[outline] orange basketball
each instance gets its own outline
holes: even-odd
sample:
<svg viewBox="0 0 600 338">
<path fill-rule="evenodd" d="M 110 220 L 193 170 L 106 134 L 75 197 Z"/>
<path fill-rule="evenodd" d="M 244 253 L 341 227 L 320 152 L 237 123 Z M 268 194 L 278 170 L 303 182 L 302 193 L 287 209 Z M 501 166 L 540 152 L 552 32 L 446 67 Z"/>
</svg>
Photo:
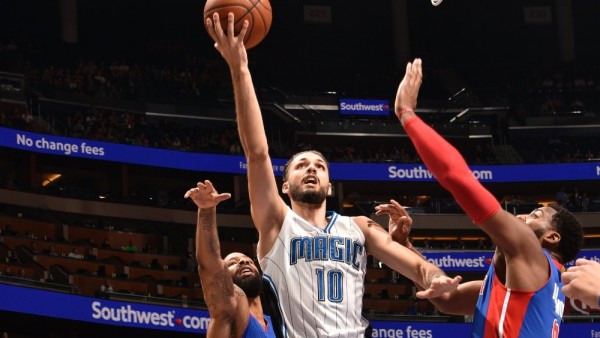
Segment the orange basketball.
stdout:
<svg viewBox="0 0 600 338">
<path fill-rule="evenodd" d="M 244 20 L 248 20 L 249 26 L 244 39 L 244 44 L 247 50 L 260 43 L 266 36 L 270 28 L 272 20 L 272 12 L 269 0 L 207 0 L 204 9 L 204 20 L 210 17 L 216 12 L 218 12 L 222 28 L 226 34 L 227 26 L 227 16 L 230 11 L 234 14 L 234 29 L 236 36 L 242 28 Z"/>
</svg>

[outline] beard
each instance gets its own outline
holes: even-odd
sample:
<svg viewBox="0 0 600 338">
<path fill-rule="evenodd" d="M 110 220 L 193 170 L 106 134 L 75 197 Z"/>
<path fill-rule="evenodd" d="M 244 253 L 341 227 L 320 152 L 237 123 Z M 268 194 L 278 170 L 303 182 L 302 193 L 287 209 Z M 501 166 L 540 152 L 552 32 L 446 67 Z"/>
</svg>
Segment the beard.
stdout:
<svg viewBox="0 0 600 338">
<path fill-rule="evenodd" d="M 289 187 L 290 191 L 291 199 L 299 202 L 311 205 L 321 205 L 327 197 L 327 188 L 324 187 L 316 191 L 312 190 L 308 191 L 301 191 L 301 187 L 298 185 L 293 185 L 291 183 Z"/>
<path fill-rule="evenodd" d="M 233 282 L 239 287 L 243 290 L 247 297 L 253 298 L 259 296 L 262 290 L 262 276 L 259 274 L 248 277 L 242 277 L 237 275 L 233 276 Z"/>
</svg>

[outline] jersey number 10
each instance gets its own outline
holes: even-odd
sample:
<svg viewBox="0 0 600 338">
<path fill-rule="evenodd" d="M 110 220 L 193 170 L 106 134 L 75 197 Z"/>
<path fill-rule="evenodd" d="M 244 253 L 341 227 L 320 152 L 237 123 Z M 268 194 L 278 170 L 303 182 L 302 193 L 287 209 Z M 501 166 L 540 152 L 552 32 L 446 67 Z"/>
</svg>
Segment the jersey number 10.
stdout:
<svg viewBox="0 0 600 338">
<path fill-rule="evenodd" d="M 343 300 L 343 272 L 337 269 L 329 270 L 326 274 L 324 269 L 316 269 L 318 297 L 318 301 L 325 301 L 325 292 L 327 295 L 327 301 L 339 303 Z"/>
</svg>

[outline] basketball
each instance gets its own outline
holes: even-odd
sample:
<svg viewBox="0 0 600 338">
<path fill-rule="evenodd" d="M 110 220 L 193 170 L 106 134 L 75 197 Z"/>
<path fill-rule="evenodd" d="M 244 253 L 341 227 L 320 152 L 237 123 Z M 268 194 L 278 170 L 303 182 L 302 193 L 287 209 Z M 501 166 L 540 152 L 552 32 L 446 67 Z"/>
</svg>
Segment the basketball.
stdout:
<svg viewBox="0 0 600 338">
<path fill-rule="evenodd" d="M 266 36 L 270 28 L 272 20 L 272 13 L 271 6 L 268 0 L 207 0 L 204 9 L 204 22 L 209 16 L 212 20 L 212 15 L 218 11 L 221 26 L 226 34 L 227 32 L 227 17 L 229 12 L 234 13 L 234 31 L 237 36 L 243 26 L 244 20 L 248 20 L 249 24 L 244 41 L 245 49 L 249 49 L 260 43 Z"/>
</svg>

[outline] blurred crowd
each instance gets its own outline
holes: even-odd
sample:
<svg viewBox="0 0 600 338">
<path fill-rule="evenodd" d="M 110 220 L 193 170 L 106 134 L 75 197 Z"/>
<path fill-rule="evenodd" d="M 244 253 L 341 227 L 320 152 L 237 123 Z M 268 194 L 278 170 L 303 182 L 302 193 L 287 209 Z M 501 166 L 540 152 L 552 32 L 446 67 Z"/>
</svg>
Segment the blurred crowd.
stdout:
<svg viewBox="0 0 600 338">
<path fill-rule="evenodd" d="M 216 102 L 219 91 L 228 87 L 229 78 L 223 63 L 205 48 L 187 46 L 180 41 L 157 40 L 143 44 L 132 61 L 105 51 L 101 56 L 91 57 L 89 53 L 75 49 L 68 53 L 52 53 L 46 58 L 40 58 L 40 52 L 29 43 L 9 41 L 0 42 L 0 70 L 23 73 L 25 77 L 22 85 L 31 106 L 35 106 L 35 97 L 53 97 L 62 93 L 71 93 L 70 98 L 100 98 L 109 99 L 116 103 L 123 101 L 141 101 L 176 104 L 209 105 Z M 88 105 L 75 108 L 65 106 L 62 112 L 52 111 L 26 112 L 0 110 L 0 124 L 61 135 L 176 150 L 241 154 L 236 127 L 228 123 L 192 122 L 171 118 L 152 118 L 130 109 L 106 109 Z M 560 65 L 555 67 L 535 68 L 512 83 L 498 83 L 495 94 L 469 91 L 472 95 L 506 96 L 504 100 L 510 104 L 511 114 L 508 118 L 523 122 L 527 117 L 568 115 L 576 117 L 595 116 L 600 109 L 600 74 L 598 66 Z M 384 162 L 417 163 L 421 161 L 408 143 L 397 145 L 386 140 L 376 143 L 366 143 L 359 138 L 341 141 L 336 137 L 305 141 L 296 139 L 295 135 L 283 134 L 279 141 L 273 141 L 275 155 L 285 157 L 296 151 L 313 146 L 322 150 L 332 161 L 355 162 Z M 525 163 L 546 163 L 588 161 L 600 158 L 600 144 L 592 138 L 555 135 L 548 139 L 532 139 L 537 144 L 534 151 L 530 141 L 508 140 L 517 150 Z M 471 164 L 494 164 L 507 162 L 506 158 L 499 158 L 498 140 L 474 140 L 464 145 L 457 145 Z M 477 97 L 476 102 L 490 102 L 491 98 Z M 344 84 L 340 84 L 340 93 L 344 88 Z"/>
<path fill-rule="evenodd" d="M 40 50 L 30 44 L 10 41 L 0 41 L 0 70 L 24 75 L 22 83 L 0 85 L 21 86 L 27 105 L 0 104 L 0 125 L 21 130 L 102 141 L 183 151 L 241 155 L 242 151 L 234 120 L 190 119 L 151 116 L 118 103 L 123 102 L 151 102 L 202 107 L 217 104 L 220 91 L 231 93 L 226 67 L 205 48 L 193 48 L 174 41 L 149 41 L 131 58 L 111 55 L 109 51 L 101 54 L 79 53 L 77 49 L 50 55 L 46 58 L 40 57 Z M 597 66 L 560 65 L 556 67 L 537 68 L 519 77 L 520 81 L 499 83 L 493 94 L 469 89 L 470 103 L 491 102 L 501 96 L 510 106 L 509 118 L 523 124 L 528 118 L 565 116 L 583 120 L 600 112 L 600 73 Z M 471 164 L 552 163 L 596 161 L 600 160 L 600 139 L 587 135 L 551 133 L 546 136 L 511 135 L 503 140 L 491 138 L 453 139 L 454 144 Z M 314 148 L 322 151 L 329 160 L 335 162 L 391 163 L 421 163 L 420 159 L 409 142 L 403 138 L 325 137 L 309 137 L 286 132 L 277 125 L 265 125 L 279 133 L 270 141 L 272 156 L 286 158 L 297 151 Z M 427 212 L 453 212 L 458 209 L 452 201 L 431 199 L 425 207 Z M 81 104 L 56 104 L 50 108 L 39 104 L 39 97 L 81 100 Z M 183 207 L 182 201 L 163 202 L 171 198 L 160 198 L 158 192 L 151 203 L 159 202 L 165 206 Z M 91 104 L 94 99 L 103 99 L 115 103 L 113 108 Z M 510 158 L 502 155 L 507 145 L 515 149 L 518 156 Z M 98 194 L 81 192 L 82 187 L 63 187 L 62 194 L 67 189 L 73 189 L 83 196 Z M 18 187 L 18 182 L 2 179 L 3 187 Z M 138 196 L 140 203 L 149 203 L 147 198 Z M 394 117 L 390 115 L 388 122 L 395 123 Z M 127 197 L 136 200 L 133 193 Z M 340 121 L 349 117 L 339 117 Z"/>
</svg>

